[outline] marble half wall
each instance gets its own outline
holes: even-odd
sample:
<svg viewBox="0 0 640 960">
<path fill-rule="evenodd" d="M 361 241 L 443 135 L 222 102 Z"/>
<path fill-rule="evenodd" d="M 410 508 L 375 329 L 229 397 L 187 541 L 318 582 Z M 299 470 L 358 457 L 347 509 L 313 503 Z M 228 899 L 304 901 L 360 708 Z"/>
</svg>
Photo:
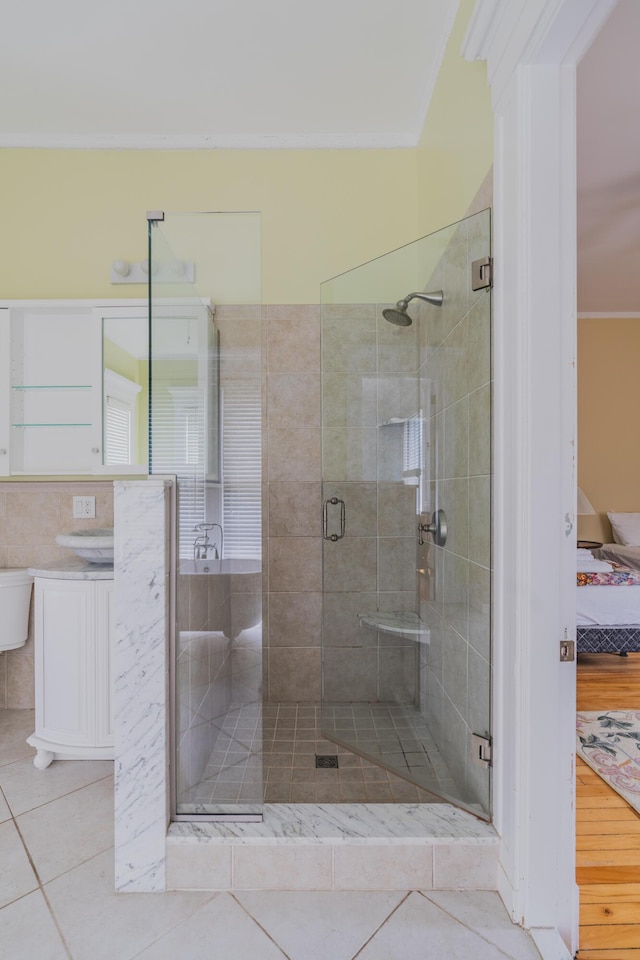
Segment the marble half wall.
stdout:
<svg viewBox="0 0 640 960">
<path fill-rule="evenodd" d="M 171 610 L 170 592 L 171 542 L 168 532 L 172 527 L 173 481 L 159 477 L 138 481 L 119 481 L 114 484 L 114 571 L 115 593 L 114 638 L 115 815 L 115 889 L 120 892 L 151 892 L 165 890 L 165 842 L 170 813 L 168 780 L 170 736 L 169 661 Z"/>
</svg>

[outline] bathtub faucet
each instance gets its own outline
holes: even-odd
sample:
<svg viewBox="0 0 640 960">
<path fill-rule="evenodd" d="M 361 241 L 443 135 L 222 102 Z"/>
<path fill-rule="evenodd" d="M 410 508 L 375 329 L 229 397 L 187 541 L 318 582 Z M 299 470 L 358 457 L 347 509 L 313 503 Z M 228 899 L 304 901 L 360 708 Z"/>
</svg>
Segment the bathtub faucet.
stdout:
<svg viewBox="0 0 640 960">
<path fill-rule="evenodd" d="M 195 532 L 202 532 L 194 539 L 194 560 L 208 559 L 210 550 L 213 559 L 219 559 L 222 554 L 223 548 L 223 531 L 221 525 L 216 523 L 200 523 L 194 529 Z M 209 531 L 217 527 L 220 531 L 220 550 L 215 542 L 211 543 L 209 539 Z"/>
</svg>

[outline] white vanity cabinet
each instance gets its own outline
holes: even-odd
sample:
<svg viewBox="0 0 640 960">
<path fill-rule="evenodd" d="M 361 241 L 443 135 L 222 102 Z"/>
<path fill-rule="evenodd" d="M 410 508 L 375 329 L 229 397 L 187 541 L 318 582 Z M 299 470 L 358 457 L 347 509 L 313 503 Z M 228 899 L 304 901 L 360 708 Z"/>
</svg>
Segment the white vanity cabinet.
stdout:
<svg viewBox="0 0 640 960">
<path fill-rule="evenodd" d="M 113 759 L 112 684 L 112 615 L 113 579 L 67 579 L 63 570 L 57 573 L 33 568 L 35 587 L 35 668 L 36 730 L 27 741 L 38 750 L 33 764 L 43 770 L 55 759 Z M 104 577 L 105 570 L 95 574 Z M 82 565 L 74 564 L 79 571 Z"/>
</svg>

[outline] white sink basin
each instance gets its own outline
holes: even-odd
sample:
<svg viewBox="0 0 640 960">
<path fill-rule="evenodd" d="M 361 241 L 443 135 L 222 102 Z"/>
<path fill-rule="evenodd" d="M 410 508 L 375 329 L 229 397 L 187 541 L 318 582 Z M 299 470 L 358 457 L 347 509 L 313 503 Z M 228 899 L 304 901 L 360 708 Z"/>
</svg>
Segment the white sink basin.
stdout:
<svg viewBox="0 0 640 960">
<path fill-rule="evenodd" d="M 56 536 L 56 542 L 61 546 L 72 549 L 79 557 L 90 562 L 101 564 L 108 564 L 113 563 L 114 553 L 114 545 L 113 528 L 96 528 L 81 530 Z"/>
</svg>

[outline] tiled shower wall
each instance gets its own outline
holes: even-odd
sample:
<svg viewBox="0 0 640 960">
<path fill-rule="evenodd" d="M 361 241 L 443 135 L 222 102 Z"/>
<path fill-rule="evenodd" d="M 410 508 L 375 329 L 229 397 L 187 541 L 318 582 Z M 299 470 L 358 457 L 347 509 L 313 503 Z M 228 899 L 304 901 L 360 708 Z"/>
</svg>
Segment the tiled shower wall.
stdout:
<svg viewBox="0 0 640 960">
<path fill-rule="evenodd" d="M 325 445 L 325 474 L 335 479 L 324 495 L 343 497 L 348 503 L 347 535 L 336 547 L 325 581 L 330 642 L 327 697 L 337 700 L 402 698 L 410 701 L 416 696 L 416 647 L 360 628 L 356 614 L 371 609 L 415 609 L 415 492 L 397 477 L 402 435 L 396 427 L 378 429 L 379 421 L 416 413 L 417 397 L 415 331 L 390 327 L 375 305 L 325 308 L 324 352 L 325 430 L 332 442 Z M 220 307 L 216 313 L 221 349 L 221 380 L 263 373 L 263 548 L 264 590 L 263 603 L 265 696 L 272 701 L 319 701 L 321 692 L 322 540 L 322 444 L 320 307 L 316 305 L 270 305 L 266 307 Z"/>
<path fill-rule="evenodd" d="M 0 482 L 0 567 L 14 567 L 23 568 L 74 556 L 72 552 L 57 545 L 55 539 L 57 534 L 81 528 L 113 526 L 113 482 L 79 482 L 71 481 L 49 482 L 18 482 Z M 33 610 L 31 609 L 28 643 L 23 647 L 0 654 L 0 708 L 27 709 L 35 705 L 34 682 Z M 74 495 L 96 496 L 96 520 L 77 520 L 72 518 L 72 499 Z"/>
</svg>

